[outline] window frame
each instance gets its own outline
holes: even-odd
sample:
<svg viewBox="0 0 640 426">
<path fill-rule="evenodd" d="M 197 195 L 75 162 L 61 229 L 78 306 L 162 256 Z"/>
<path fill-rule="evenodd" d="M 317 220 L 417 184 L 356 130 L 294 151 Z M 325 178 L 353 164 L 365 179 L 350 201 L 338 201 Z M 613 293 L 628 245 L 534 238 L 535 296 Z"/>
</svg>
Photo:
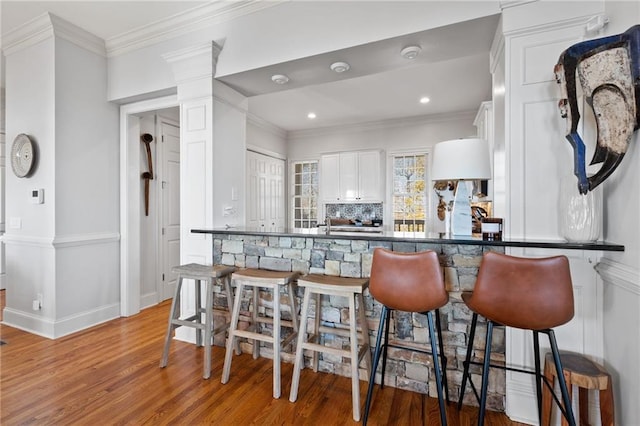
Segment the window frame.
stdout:
<svg viewBox="0 0 640 426">
<path fill-rule="evenodd" d="M 289 209 L 290 217 L 289 223 L 292 229 L 312 229 L 317 227 L 320 207 L 320 180 L 319 167 L 320 161 L 317 159 L 306 159 L 302 160 L 291 160 L 289 164 L 289 170 L 290 192 L 288 197 L 290 205 Z M 315 164 L 315 197 L 306 197 L 301 194 L 297 194 L 296 190 L 298 186 L 296 180 L 297 173 L 296 168 L 297 165 L 304 167 L 305 164 Z M 297 209 L 304 210 L 305 207 L 296 205 L 296 199 L 315 198 L 315 215 L 307 218 L 296 218 L 296 213 Z M 313 210 L 313 206 L 307 208 Z M 297 226 L 299 224 L 308 226 Z"/>
<path fill-rule="evenodd" d="M 424 178 L 425 187 L 424 190 L 424 226 L 422 231 L 417 231 L 415 227 L 413 232 L 433 232 L 436 227 L 434 219 L 434 192 L 431 190 L 433 186 L 431 180 L 431 160 L 432 150 L 430 146 L 428 149 L 412 149 L 392 151 L 388 153 L 387 180 L 387 186 L 389 189 L 386 196 L 387 200 L 385 211 L 385 225 L 388 225 L 389 229 L 393 231 L 400 232 L 395 229 L 394 203 L 396 194 L 395 189 L 395 159 L 398 157 L 406 157 L 411 156 L 415 157 L 424 156 L 425 169 Z M 407 230 L 403 232 L 411 232 Z"/>
</svg>

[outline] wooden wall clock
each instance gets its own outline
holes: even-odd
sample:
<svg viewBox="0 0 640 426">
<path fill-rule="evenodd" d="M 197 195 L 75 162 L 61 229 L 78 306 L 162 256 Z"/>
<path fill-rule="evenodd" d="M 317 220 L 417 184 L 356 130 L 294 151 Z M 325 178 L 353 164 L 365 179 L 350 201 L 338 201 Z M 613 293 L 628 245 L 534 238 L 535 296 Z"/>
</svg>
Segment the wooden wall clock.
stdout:
<svg viewBox="0 0 640 426">
<path fill-rule="evenodd" d="M 11 150 L 11 163 L 12 169 L 15 175 L 20 178 L 27 177 L 33 172 L 35 167 L 36 152 L 35 144 L 27 134 L 18 134 L 13 142 Z"/>
</svg>

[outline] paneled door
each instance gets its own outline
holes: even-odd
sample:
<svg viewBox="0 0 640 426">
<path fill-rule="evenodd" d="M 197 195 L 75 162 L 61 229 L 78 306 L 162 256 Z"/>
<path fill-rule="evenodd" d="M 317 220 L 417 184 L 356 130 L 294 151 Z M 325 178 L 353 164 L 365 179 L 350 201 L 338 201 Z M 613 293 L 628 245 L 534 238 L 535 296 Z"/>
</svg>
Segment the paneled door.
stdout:
<svg viewBox="0 0 640 426">
<path fill-rule="evenodd" d="M 264 231 L 272 231 L 283 230 L 285 223 L 285 183 L 284 179 L 285 165 L 285 160 L 272 157 L 251 151 L 247 151 L 247 183 L 248 187 L 247 196 L 247 226 Z"/>
<path fill-rule="evenodd" d="M 162 280 L 159 294 L 162 301 L 170 298 L 174 295 L 177 276 L 171 272 L 172 267 L 180 264 L 180 127 L 162 120 L 160 124 L 161 132 L 162 166 L 161 199 L 161 263 L 160 267 Z"/>
</svg>

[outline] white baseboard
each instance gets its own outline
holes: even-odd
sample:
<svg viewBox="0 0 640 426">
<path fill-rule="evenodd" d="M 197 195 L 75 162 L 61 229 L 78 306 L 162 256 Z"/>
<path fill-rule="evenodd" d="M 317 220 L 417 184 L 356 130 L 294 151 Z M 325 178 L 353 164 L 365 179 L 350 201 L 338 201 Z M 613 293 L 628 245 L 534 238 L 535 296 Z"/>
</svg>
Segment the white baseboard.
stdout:
<svg viewBox="0 0 640 426">
<path fill-rule="evenodd" d="M 5 308 L 3 312 L 3 324 L 51 339 L 56 339 L 75 332 L 80 331 L 99 324 L 120 317 L 120 304 L 116 303 L 67 317 L 56 321 L 26 312 L 17 310 L 10 308 Z"/>
<path fill-rule="evenodd" d="M 144 309 L 158 304 L 158 296 L 157 292 L 153 292 L 141 296 L 140 303 L 140 309 Z"/>
</svg>

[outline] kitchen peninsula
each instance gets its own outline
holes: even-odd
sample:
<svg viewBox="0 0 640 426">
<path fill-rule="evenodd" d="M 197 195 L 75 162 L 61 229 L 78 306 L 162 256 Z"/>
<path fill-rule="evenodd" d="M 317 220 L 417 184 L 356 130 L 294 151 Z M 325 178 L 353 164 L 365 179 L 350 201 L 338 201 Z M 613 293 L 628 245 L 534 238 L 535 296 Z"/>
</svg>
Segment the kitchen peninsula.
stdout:
<svg viewBox="0 0 640 426">
<path fill-rule="evenodd" d="M 547 249 L 594 251 L 624 251 L 624 246 L 604 242 L 583 244 L 558 241 L 537 241 L 519 240 L 485 241 L 478 237 L 454 238 L 436 234 L 397 232 L 386 229 L 376 233 L 348 232 L 326 233 L 323 228 L 303 230 L 284 230 L 280 232 L 265 232 L 244 228 L 194 229 L 191 232 L 212 235 L 213 262 L 242 267 L 295 271 L 350 277 L 367 277 L 370 273 L 373 249 L 380 247 L 405 252 L 433 250 L 438 253 L 450 299 L 449 303 L 440 311 L 447 362 L 447 370 L 450 398 L 456 400 L 459 392 L 471 314 L 461 299 L 461 292 L 472 290 L 482 256 L 485 251 L 505 252 L 505 247 L 529 247 Z M 430 357 L 423 354 L 400 350 L 390 350 L 385 382 L 396 387 L 435 395 L 435 384 L 430 381 L 432 374 Z M 394 311 L 391 339 L 421 346 L 427 344 L 426 316 Z M 322 303 L 322 324 L 329 327 L 346 328 L 349 320 L 345 301 L 331 299 Z M 505 411 L 505 371 L 491 369 L 491 384 L 489 389 L 488 408 L 492 410 Z M 325 356 L 320 362 L 320 371 L 349 376 L 349 364 L 340 357 Z M 375 336 L 381 307 L 366 292 L 365 297 L 366 310 L 371 336 Z M 494 333 L 494 362 L 505 362 L 505 330 L 499 327 Z M 226 308 L 226 300 L 223 295 L 215 295 L 216 308 Z M 467 393 L 466 403 L 475 404 L 472 393 Z M 346 342 L 333 341 L 331 345 L 346 345 Z M 480 331 L 475 338 L 484 339 L 484 332 Z M 261 351 L 271 351 L 268 346 Z M 291 363 L 292 358 L 283 358 Z M 285 348 L 289 353 L 293 348 Z"/>
</svg>

